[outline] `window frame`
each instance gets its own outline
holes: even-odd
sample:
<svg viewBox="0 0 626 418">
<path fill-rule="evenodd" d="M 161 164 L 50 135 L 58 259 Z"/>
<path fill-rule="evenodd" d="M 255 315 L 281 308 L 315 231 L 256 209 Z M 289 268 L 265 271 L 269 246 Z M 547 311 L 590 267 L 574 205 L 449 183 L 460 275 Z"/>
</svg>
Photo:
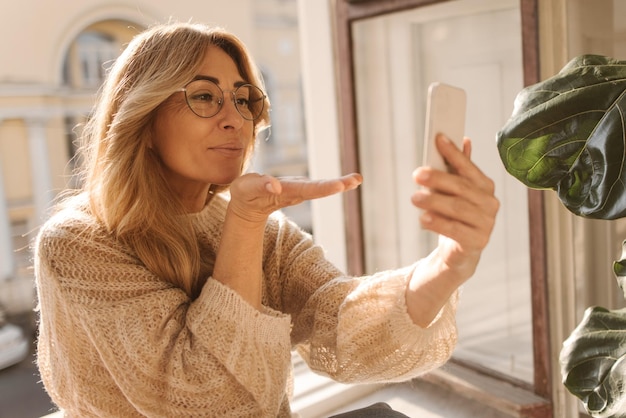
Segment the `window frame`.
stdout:
<svg viewBox="0 0 626 418">
<path fill-rule="evenodd" d="M 489 381 L 478 391 L 486 395 L 478 398 L 486 403 L 493 404 L 502 401 L 502 393 L 489 395 L 491 381 L 503 381 L 511 386 L 511 391 L 520 390 L 530 396 L 513 396 L 507 410 L 517 416 L 549 417 L 553 415 L 549 311 L 547 292 L 546 232 L 544 210 L 544 191 L 528 190 L 528 202 L 531 286 L 533 321 L 532 325 L 534 374 L 532 387 L 527 387 L 504 376 L 497 376 L 484 369 L 480 370 L 473 366 L 458 363 L 448 371 L 436 371 L 428 378 L 442 385 L 454 388 L 457 392 L 476 397 L 477 391 L 468 391 L 462 380 L 476 375 L 487 376 Z M 334 0 L 333 5 L 334 45 L 337 62 L 336 69 L 340 139 L 340 159 L 343 172 L 359 172 L 359 146 L 354 85 L 354 63 L 352 45 L 352 24 L 359 20 L 412 9 L 450 0 Z M 530 85 L 540 81 L 538 0 L 520 0 L 520 7 L 522 27 L 522 46 L 524 85 Z M 344 208 L 346 223 L 346 243 L 347 267 L 350 274 L 359 275 L 364 274 L 365 258 L 363 225 L 360 190 L 344 195 Z M 466 373 L 470 373 L 464 378 L 460 376 Z"/>
</svg>

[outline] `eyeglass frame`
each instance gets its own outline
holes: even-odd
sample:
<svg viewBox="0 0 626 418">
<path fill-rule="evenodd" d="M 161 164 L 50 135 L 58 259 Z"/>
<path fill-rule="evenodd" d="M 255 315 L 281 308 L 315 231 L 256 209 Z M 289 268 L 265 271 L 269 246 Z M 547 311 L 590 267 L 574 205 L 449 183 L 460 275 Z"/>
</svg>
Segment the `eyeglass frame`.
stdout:
<svg viewBox="0 0 626 418">
<path fill-rule="evenodd" d="M 223 90 L 216 81 L 206 78 L 195 78 L 187 83 L 184 87 L 180 88 L 178 91 L 183 92 L 185 97 L 185 101 L 189 109 L 197 116 L 206 119 L 216 116 L 222 109 L 224 105 L 226 93 L 230 93 L 231 99 L 237 111 L 245 120 L 254 121 L 262 116 L 267 96 L 261 88 L 251 83 L 243 83 L 239 85 L 233 90 Z M 189 99 L 187 93 L 187 87 L 191 84 L 198 81 L 206 81 L 213 84 L 218 88 L 222 95 L 222 96 L 218 101 L 217 111 L 209 116 L 202 116 L 195 111 L 189 102 Z M 240 89 L 246 87 L 252 87 L 257 89 L 261 94 L 259 100 L 261 100 L 261 108 L 258 116 L 251 119 L 242 113 L 239 108 L 236 101 L 236 94 Z"/>
</svg>

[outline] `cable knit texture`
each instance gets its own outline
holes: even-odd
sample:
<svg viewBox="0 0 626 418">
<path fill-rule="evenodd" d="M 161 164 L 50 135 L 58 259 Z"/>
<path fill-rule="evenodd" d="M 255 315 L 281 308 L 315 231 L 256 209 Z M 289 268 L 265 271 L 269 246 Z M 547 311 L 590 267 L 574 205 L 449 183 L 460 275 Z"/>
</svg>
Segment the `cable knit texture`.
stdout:
<svg viewBox="0 0 626 418">
<path fill-rule="evenodd" d="M 79 201 L 53 216 L 42 228 L 35 244 L 35 267 L 40 315 L 38 347 L 38 363 L 45 389 L 67 417 L 290 417 L 291 349 L 297 349 L 313 370 L 343 382 L 382 382 L 408 380 L 446 362 L 456 343 L 456 294 L 425 330 L 414 324 L 407 313 L 404 292 L 414 266 L 361 278 L 347 277 L 325 259 L 322 249 L 305 233 L 278 212 L 269 217 L 265 233 L 263 311 L 255 310 L 235 292 L 208 276 L 199 296 L 192 301 L 185 292 L 151 273 L 128 248 L 116 241 Z M 199 213 L 190 215 L 202 248 L 218 249 L 228 200 L 219 194 Z"/>
</svg>

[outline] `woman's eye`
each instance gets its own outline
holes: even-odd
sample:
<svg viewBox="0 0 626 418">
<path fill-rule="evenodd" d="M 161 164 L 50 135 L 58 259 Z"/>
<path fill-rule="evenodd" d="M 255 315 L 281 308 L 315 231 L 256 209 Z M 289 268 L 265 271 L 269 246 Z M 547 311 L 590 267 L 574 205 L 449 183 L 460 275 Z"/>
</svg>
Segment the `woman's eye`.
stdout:
<svg viewBox="0 0 626 418">
<path fill-rule="evenodd" d="M 197 93 L 193 95 L 193 100 L 198 102 L 213 103 L 217 101 L 214 95 L 210 93 Z"/>
<path fill-rule="evenodd" d="M 247 107 L 249 106 L 249 99 L 247 98 L 240 97 L 236 99 L 236 103 L 238 106 Z"/>
</svg>

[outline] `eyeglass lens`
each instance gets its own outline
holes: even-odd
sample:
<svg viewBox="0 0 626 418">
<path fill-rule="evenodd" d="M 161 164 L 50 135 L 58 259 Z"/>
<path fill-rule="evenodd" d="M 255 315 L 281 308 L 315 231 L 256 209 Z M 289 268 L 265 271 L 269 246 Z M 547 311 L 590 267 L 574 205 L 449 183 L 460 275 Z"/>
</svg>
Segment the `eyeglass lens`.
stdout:
<svg viewBox="0 0 626 418">
<path fill-rule="evenodd" d="M 224 100 L 224 92 L 218 85 L 209 80 L 195 80 L 188 84 L 184 89 L 187 103 L 192 111 L 197 115 L 204 118 L 208 118 L 214 116 L 221 110 Z M 244 119 L 251 120 L 258 119 L 263 111 L 265 95 L 261 89 L 251 84 L 245 84 L 238 87 L 233 91 L 229 91 L 232 97 L 233 102 L 237 110 Z"/>
</svg>

